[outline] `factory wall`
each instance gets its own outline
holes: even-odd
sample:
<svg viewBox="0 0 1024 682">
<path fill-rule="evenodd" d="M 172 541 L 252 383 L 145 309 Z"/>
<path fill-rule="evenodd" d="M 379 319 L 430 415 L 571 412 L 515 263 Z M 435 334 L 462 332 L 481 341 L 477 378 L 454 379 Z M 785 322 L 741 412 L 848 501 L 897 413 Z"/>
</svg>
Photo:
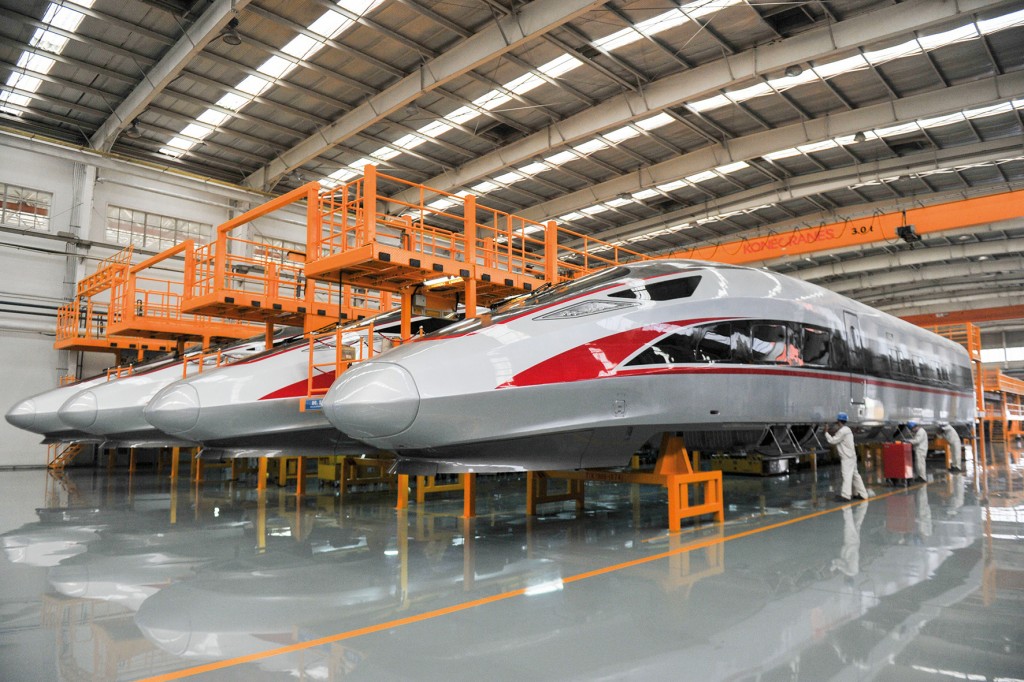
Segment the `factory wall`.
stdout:
<svg viewBox="0 0 1024 682">
<path fill-rule="evenodd" d="M 93 163 L 87 153 L 38 143 L 0 138 L 0 182 L 52 193 L 51 221 L 47 233 L 29 233 L 15 225 L 0 223 L 0 363 L 4 377 L 0 406 L 4 413 L 22 399 L 55 387 L 61 376 L 72 373 L 82 376 L 91 376 L 116 362 L 113 353 L 63 353 L 53 349 L 57 307 L 69 300 L 76 280 L 93 272 L 99 262 L 122 248 L 108 239 L 106 225 L 109 204 L 216 226 L 265 200 L 263 196 L 99 157 Z M 0 420 L 0 467 L 45 466 L 47 451 L 39 435 L 14 428 Z M 300 209 L 275 218 L 261 218 L 239 236 L 262 235 L 299 243 L 305 243 L 304 215 Z M 71 269 L 67 254 L 73 247 L 75 234 L 81 241 Z M 136 250 L 135 263 L 154 253 Z M 180 268 L 180 261 L 170 267 Z"/>
</svg>

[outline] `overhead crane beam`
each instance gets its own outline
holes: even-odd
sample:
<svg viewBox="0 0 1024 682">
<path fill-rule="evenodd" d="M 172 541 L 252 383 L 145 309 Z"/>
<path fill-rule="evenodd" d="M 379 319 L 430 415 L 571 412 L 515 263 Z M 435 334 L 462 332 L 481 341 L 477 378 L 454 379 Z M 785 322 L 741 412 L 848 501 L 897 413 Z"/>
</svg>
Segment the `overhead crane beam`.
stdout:
<svg viewBox="0 0 1024 682">
<path fill-rule="evenodd" d="M 971 310 L 961 310 L 956 312 L 909 315 L 901 318 L 907 321 L 920 326 L 947 324 L 988 322 L 1016 319 L 1024 319 L 1024 304 Z"/>
<path fill-rule="evenodd" d="M 898 226 L 913 225 L 918 236 L 1024 216 L 1024 189 L 981 197 L 966 199 L 827 224 L 819 226 L 794 230 L 788 233 L 733 241 L 675 252 L 667 256 L 699 259 L 734 264 L 745 264 L 770 261 L 777 258 L 901 240 L 895 231 Z"/>
</svg>

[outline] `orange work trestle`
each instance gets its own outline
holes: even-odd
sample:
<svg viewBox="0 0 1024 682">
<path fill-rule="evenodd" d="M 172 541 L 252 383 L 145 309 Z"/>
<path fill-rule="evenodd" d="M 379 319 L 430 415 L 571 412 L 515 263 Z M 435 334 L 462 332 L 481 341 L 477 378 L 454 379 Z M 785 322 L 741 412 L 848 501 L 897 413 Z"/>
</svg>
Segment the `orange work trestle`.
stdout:
<svg viewBox="0 0 1024 682">
<path fill-rule="evenodd" d="M 681 519 L 711 514 L 717 522 L 724 522 L 724 508 L 722 490 L 722 471 L 694 472 L 682 438 L 672 434 L 665 434 L 662 440 L 660 453 L 653 472 L 647 473 L 591 470 L 544 472 L 546 478 L 561 478 L 580 482 L 588 480 L 659 485 L 666 486 L 668 493 L 668 525 L 670 531 L 680 531 Z M 694 505 L 689 504 L 689 490 L 692 485 L 702 487 L 703 501 Z M 536 508 L 528 493 L 528 513 L 533 514 Z M 560 499 L 575 499 L 569 496 Z"/>
</svg>

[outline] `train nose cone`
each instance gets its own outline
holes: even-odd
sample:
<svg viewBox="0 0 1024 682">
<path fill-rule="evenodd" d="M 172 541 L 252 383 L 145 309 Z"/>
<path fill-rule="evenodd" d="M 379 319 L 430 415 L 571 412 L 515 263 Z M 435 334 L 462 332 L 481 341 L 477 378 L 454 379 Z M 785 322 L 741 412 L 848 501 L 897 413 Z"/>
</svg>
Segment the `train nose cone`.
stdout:
<svg viewBox="0 0 1024 682">
<path fill-rule="evenodd" d="M 83 430 L 87 429 L 95 423 L 97 415 L 97 399 L 93 391 L 88 390 L 77 394 L 62 405 L 58 412 L 58 416 L 62 422 L 71 427 Z"/>
<path fill-rule="evenodd" d="M 153 426 L 163 432 L 174 435 L 184 434 L 194 427 L 198 423 L 200 408 L 200 402 L 197 390 L 188 383 L 166 389 L 156 395 L 144 409 L 144 417 Z"/>
<path fill-rule="evenodd" d="M 16 404 L 9 410 L 5 416 L 7 422 L 16 427 L 30 431 L 36 417 L 36 406 L 32 399 L 26 399 Z"/>
<path fill-rule="evenodd" d="M 376 362 L 356 367 L 346 372 L 335 382 L 325 397 L 323 404 L 325 415 L 334 426 L 347 435 L 354 438 L 371 438 L 395 435 L 409 427 L 415 419 L 419 408 L 420 396 L 413 377 L 405 368 L 392 363 Z"/>
</svg>

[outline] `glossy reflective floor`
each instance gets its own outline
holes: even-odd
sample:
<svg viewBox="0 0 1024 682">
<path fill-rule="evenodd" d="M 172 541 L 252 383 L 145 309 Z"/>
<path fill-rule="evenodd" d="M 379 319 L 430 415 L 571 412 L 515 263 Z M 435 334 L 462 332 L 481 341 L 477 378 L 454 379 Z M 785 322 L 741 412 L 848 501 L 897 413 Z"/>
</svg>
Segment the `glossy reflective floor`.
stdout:
<svg viewBox="0 0 1024 682">
<path fill-rule="evenodd" d="M 248 483 L 178 481 L 172 488 L 166 472 L 74 469 L 58 479 L 40 471 L 0 472 L 0 681 L 177 679 L 216 680 L 604 680 L 1024 680 L 1024 468 L 997 451 L 984 471 L 970 462 L 964 475 L 950 475 L 935 460 L 929 484 L 892 489 L 868 469 L 869 502 L 836 503 L 837 465 L 770 478 L 725 476 L 726 524 L 686 524 L 681 534 L 667 534 L 663 489 L 588 482 L 586 509 L 578 515 L 572 503 L 547 505 L 534 519 L 524 516 L 525 483 L 521 478 L 479 479 L 477 519 L 460 520 L 461 498 L 451 494 L 398 513 L 392 493 L 365 491 L 340 497 L 330 487 L 296 498 L 292 489 L 271 487 L 261 499 Z"/>
</svg>

